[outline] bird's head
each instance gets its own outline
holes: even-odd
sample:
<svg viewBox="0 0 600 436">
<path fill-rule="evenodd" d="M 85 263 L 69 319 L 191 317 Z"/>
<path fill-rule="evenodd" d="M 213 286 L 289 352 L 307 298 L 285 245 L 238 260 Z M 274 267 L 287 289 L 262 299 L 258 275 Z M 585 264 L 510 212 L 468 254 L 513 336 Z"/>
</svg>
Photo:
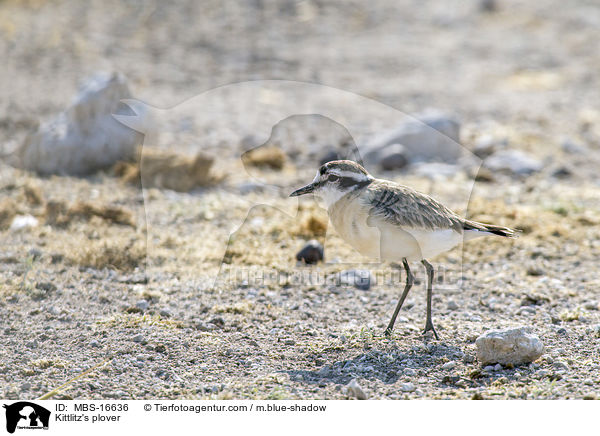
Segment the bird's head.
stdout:
<svg viewBox="0 0 600 436">
<path fill-rule="evenodd" d="M 366 186 L 371 183 L 374 179 L 361 165 L 353 161 L 347 160 L 329 161 L 320 167 L 313 181 L 309 184 L 291 193 L 291 197 L 312 193 L 322 198 L 328 208 L 343 196 L 352 191 Z"/>
</svg>

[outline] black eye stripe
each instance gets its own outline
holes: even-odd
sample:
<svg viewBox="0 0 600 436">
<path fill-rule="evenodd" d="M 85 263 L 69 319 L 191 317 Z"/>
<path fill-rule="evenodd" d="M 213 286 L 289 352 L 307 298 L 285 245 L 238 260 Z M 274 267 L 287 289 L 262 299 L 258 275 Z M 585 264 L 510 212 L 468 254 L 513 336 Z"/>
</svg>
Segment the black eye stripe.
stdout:
<svg viewBox="0 0 600 436">
<path fill-rule="evenodd" d="M 357 185 L 359 182 L 355 179 L 351 177 L 341 177 L 339 182 L 339 186 L 343 188 L 346 188 Z"/>
<path fill-rule="evenodd" d="M 331 181 L 337 181 L 340 177 L 336 175 L 332 174 L 330 176 L 329 174 L 328 180 Z"/>
</svg>

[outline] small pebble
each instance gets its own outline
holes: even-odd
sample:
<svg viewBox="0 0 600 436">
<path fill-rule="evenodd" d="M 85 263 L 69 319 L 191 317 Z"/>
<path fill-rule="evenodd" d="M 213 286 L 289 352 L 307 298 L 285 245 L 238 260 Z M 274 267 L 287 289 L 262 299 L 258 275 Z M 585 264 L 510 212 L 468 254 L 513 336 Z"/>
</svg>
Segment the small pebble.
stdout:
<svg viewBox="0 0 600 436">
<path fill-rule="evenodd" d="M 451 370 L 455 368 L 457 364 L 455 361 L 451 361 L 446 363 L 442 366 L 442 369 L 447 370 Z"/>
<path fill-rule="evenodd" d="M 96 340 L 91 340 L 93 341 L 90 341 L 89 345 L 91 346 L 89 347 L 97 348 L 101 348 L 101 347 L 100 343 Z"/>
<path fill-rule="evenodd" d="M 407 166 L 409 162 L 407 155 L 406 149 L 400 144 L 390 144 L 383 149 L 379 151 L 379 155 L 380 165 L 382 169 L 388 171 L 401 169 Z"/>
<path fill-rule="evenodd" d="M 322 244 L 315 240 L 310 240 L 296 255 L 296 259 L 303 262 L 307 264 L 315 264 L 324 259 L 324 250 Z"/>
<path fill-rule="evenodd" d="M 38 222 L 37 218 L 27 214 L 28 215 L 18 215 L 14 217 L 10 225 L 9 230 L 13 231 L 17 231 L 37 226 L 39 222 Z"/>
<path fill-rule="evenodd" d="M 132 338 L 133 342 L 140 343 L 144 342 L 145 340 L 144 336 L 141 334 L 137 334 L 139 335 L 136 335 Z"/>
<path fill-rule="evenodd" d="M 319 165 L 323 165 L 328 162 L 341 159 L 340 158 L 340 156 L 337 151 L 333 150 L 329 150 L 320 158 Z"/>
<path fill-rule="evenodd" d="M 454 301 L 453 300 L 449 300 L 447 304 L 447 305 L 448 310 L 455 310 L 459 309 L 459 305 Z"/>
<path fill-rule="evenodd" d="M 488 13 L 492 13 L 497 11 L 498 9 L 498 5 L 496 0 L 480 0 L 479 3 L 479 8 L 481 12 Z"/>
<path fill-rule="evenodd" d="M 400 386 L 400 390 L 403 392 L 414 392 L 416 389 L 415 385 L 413 383 L 409 382 L 408 383 L 404 383 Z"/>
<path fill-rule="evenodd" d="M 415 370 L 411 368 L 406 368 L 403 370 L 403 374 L 406 376 L 413 377 L 411 376 L 416 376 L 417 374 L 416 370 Z"/>
<path fill-rule="evenodd" d="M 59 310 L 54 306 L 49 306 L 47 309 L 48 313 L 50 313 L 52 315 L 56 316 L 60 314 L 60 310 Z"/>
<path fill-rule="evenodd" d="M 42 255 L 43 254 L 42 251 L 36 248 L 33 248 L 28 251 L 28 255 L 31 256 L 32 259 L 35 260 L 39 259 Z"/>
<path fill-rule="evenodd" d="M 148 309 L 149 305 L 148 301 L 143 299 L 138 301 L 137 301 L 135 305 L 138 308 L 143 311 L 145 311 Z"/>
<path fill-rule="evenodd" d="M 49 282 L 40 282 L 36 283 L 36 288 L 40 290 L 42 290 L 49 293 L 55 291 L 57 288 L 53 283 Z"/>
<path fill-rule="evenodd" d="M 356 379 L 352 379 L 346 386 L 346 391 L 348 396 L 353 397 L 360 400 L 364 400 L 368 399 L 366 394 L 362 388 L 358 383 Z"/>
<path fill-rule="evenodd" d="M 372 280 L 371 274 L 369 270 L 349 270 L 345 271 L 342 271 L 339 276 L 339 280 L 340 284 L 353 286 L 360 290 L 369 290 L 371 286 Z"/>
<path fill-rule="evenodd" d="M 465 354 L 463 357 L 463 362 L 467 364 L 472 364 L 474 361 L 475 363 L 475 356 L 474 356 L 470 354 Z"/>
<path fill-rule="evenodd" d="M 166 318 L 170 318 L 172 315 L 170 311 L 166 309 L 162 309 L 159 311 L 159 315 L 162 317 Z"/>
<path fill-rule="evenodd" d="M 587 302 L 584 304 L 584 308 L 587 310 L 599 310 L 599 306 L 598 302 Z"/>
<path fill-rule="evenodd" d="M 209 322 L 199 322 L 196 327 L 199 331 L 206 332 L 212 331 L 216 329 L 216 327 L 213 323 Z"/>
<path fill-rule="evenodd" d="M 34 349 L 38 347 L 38 342 L 35 340 L 31 341 L 30 341 L 25 344 L 26 346 L 26 347 Z"/>
<path fill-rule="evenodd" d="M 553 363 L 553 367 L 556 369 L 561 370 L 569 370 L 569 368 L 568 364 L 562 361 L 556 361 Z"/>
<path fill-rule="evenodd" d="M 553 177 L 560 178 L 567 178 L 573 175 L 573 172 L 569 167 L 565 166 L 559 166 L 559 167 L 553 170 L 552 175 Z"/>
</svg>

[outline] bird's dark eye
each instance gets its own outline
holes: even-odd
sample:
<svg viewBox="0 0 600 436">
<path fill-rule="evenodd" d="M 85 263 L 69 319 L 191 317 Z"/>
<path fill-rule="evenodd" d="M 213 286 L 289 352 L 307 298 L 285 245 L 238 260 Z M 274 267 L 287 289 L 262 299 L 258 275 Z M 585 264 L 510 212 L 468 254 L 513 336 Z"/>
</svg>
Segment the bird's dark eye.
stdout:
<svg viewBox="0 0 600 436">
<path fill-rule="evenodd" d="M 338 176 L 331 174 L 333 175 L 329 175 L 328 180 L 328 181 L 333 182 L 337 181 L 339 178 Z"/>
</svg>

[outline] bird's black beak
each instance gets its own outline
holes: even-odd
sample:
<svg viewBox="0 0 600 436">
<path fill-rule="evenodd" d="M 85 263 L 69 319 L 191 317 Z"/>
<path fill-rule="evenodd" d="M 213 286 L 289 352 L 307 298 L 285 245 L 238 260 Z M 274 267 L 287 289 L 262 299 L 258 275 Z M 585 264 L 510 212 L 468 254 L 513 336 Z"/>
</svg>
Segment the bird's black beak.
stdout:
<svg viewBox="0 0 600 436">
<path fill-rule="evenodd" d="M 311 184 L 310 184 L 298 189 L 290 194 L 290 197 L 293 197 L 302 195 L 310 193 L 314 191 L 316 187 L 312 182 Z"/>
</svg>

